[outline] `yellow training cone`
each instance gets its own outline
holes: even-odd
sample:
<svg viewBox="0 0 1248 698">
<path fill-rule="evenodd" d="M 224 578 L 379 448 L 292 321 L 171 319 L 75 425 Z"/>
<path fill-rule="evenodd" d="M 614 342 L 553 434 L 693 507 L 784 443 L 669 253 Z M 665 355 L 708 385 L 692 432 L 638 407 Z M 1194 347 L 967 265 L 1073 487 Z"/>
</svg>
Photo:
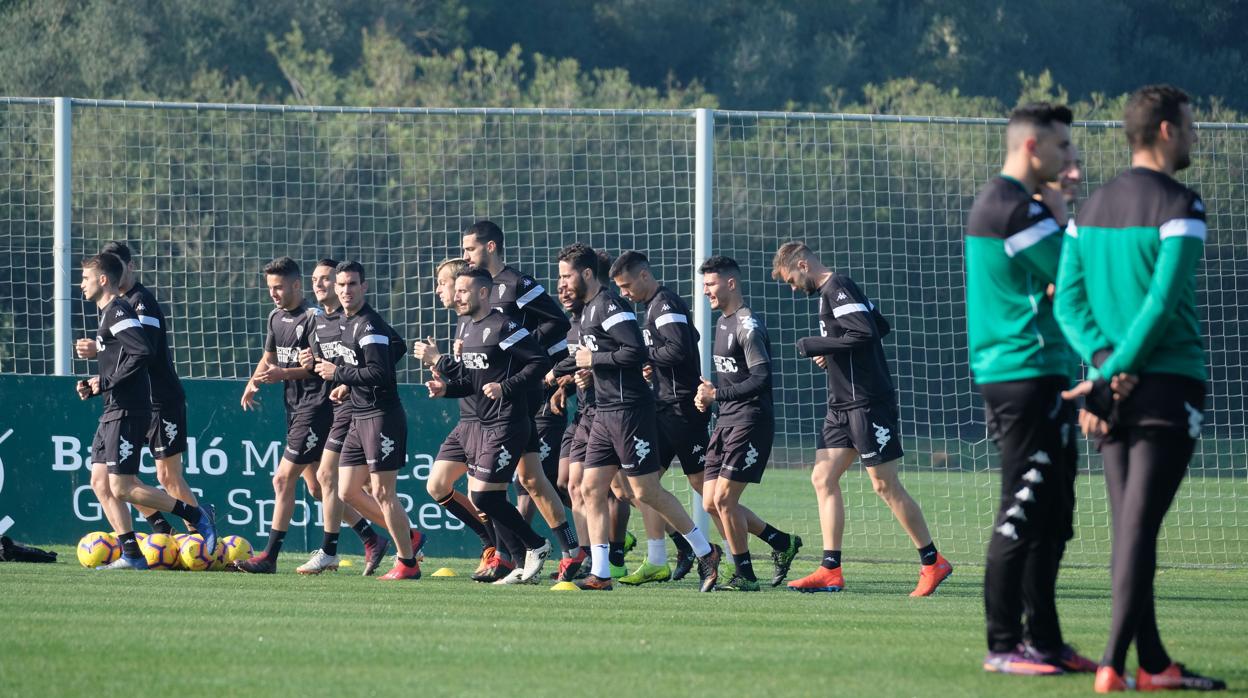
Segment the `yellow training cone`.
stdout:
<svg viewBox="0 0 1248 698">
<path fill-rule="evenodd" d="M 579 591 L 580 589 L 572 582 L 568 582 L 559 582 L 553 585 L 550 589 L 552 591 Z"/>
<path fill-rule="evenodd" d="M 347 559 L 343 559 L 339 563 L 341 567 L 351 567 L 355 564 L 351 560 Z"/>
<path fill-rule="evenodd" d="M 437 570 L 431 574 L 432 577 L 441 578 L 449 578 L 457 576 L 455 572 L 450 567 L 444 567 Z"/>
</svg>

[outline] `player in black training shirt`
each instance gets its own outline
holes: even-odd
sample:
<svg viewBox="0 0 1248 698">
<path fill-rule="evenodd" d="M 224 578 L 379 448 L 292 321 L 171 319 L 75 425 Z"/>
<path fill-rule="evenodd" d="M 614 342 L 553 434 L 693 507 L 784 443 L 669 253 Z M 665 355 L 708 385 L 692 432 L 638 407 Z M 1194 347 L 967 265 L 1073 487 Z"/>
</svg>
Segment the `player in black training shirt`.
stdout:
<svg viewBox="0 0 1248 698">
<path fill-rule="evenodd" d="M 320 311 L 306 302 L 302 289 L 302 277 L 298 264 L 290 257 L 281 257 L 267 264 L 263 270 L 269 295 L 276 307 L 267 316 L 264 349 L 251 378 L 246 385 L 240 403 L 244 411 L 255 409 L 260 384 L 283 383 L 287 430 L 284 452 L 273 478 L 275 500 L 268 542 L 264 551 L 247 560 L 241 560 L 231 565 L 232 569 L 250 573 L 273 574 L 277 569 L 277 563 L 295 506 L 296 482 L 302 474 L 312 494 L 319 497 L 320 489 L 314 468 L 307 467 L 319 462 L 333 418 L 332 409 L 328 401 L 329 386 L 300 363 L 299 352 L 309 347 Z"/>
<path fill-rule="evenodd" d="M 818 501 L 824 549 L 821 567 L 809 576 L 788 585 L 797 591 L 838 591 L 845 587 L 840 562 L 845 508 L 839 480 L 856 459 L 860 459 L 870 475 L 875 492 L 882 498 L 918 549 L 921 564 L 920 579 L 911 596 L 928 596 L 952 571 L 952 567 L 936 549 L 920 508 L 901 483 L 896 463 L 902 456 L 897 398 L 881 340 L 890 332 L 889 323 L 853 280 L 824 266 L 804 242 L 787 242 L 778 249 L 773 261 L 772 277 L 810 296 L 819 295 L 820 336 L 800 339 L 798 354 L 809 357 L 828 372 L 828 412 L 816 440 L 817 448 L 812 478 Z"/>
<path fill-rule="evenodd" d="M 383 560 L 389 545 L 388 539 L 378 535 L 371 522 L 384 523 L 384 514 L 371 496 L 357 500 L 368 505 L 363 515 L 352 506 L 343 502 L 338 493 L 338 467 L 342 445 L 350 425 L 351 412 L 349 400 L 344 399 L 346 387 L 325 383 L 329 391 L 326 398 L 332 407 L 333 417 L 315 473 L 320 490 L 311 490 L 319 496 L 323 506 L 324 533 L 321 548 L 313 552 L 309 560 L 295 570 L 301 574 L 318 574 L 326 570 L 336 570 L 339 565 L 337 550 L 341 525 L 344 520 L 360 537 L 365 549 L 363 576 L 371 576 Z M 313 333 L 308 347 L 300 350 L 299 361 L 309 375 L 313 374 L 316 358 L 335 354 L 340 340 L 343 317 L 341 306 L 334 291 L 334 278 L 337 261 L 327 258 L 318 260 L 311 277 L 314 296 L 322 311 L 315 319 Z M 341 387 L 336 397 L 333 391 Z"/>
<path fill-rule="evenodd" d="M 185 395 L 173 365 L 169 349 L 167 321 L 160 305 L 150 291 L 136 281 L 131 252 L 126 244 L 114 241 L 105 245 L 101 252 L 116 255 L 126 267 L 118 288 L 134 309 L 153 349 L 148 365 L 152 402 L 152 415 L 145 439 L 156 463 L 157 480 L 164 489 L 177 499 L 197 506 L 198 500 L 184 478 L 181 455 L 186 449 L 186 422 Z M 172 534 L 174 529 L 160 511 L 137 507 L 156 533 Z M 82 338 L 75 343 L 79 358 L 95 358 L 96 346 L 94 338 Z"/>
<path fill-rule="evenodd" d="M 176 515 L 193 525 L 205 539 L 208 549 L 216 551 L 217 540 L 213 508 L 209 505 L 197 506 L 176 499 L 166 492 L 143 484 L 138 478 L 140 455 L 152 412 L 148 367 L 153 350 L 135 310 L 121 295 L 118 285 L 124 274 L 124 264 L 116 255 L 104 253 L 84 260 L 80 287 L 86 299 L 95 303 L 101 312 L 95 344 L 100 375 L 79 382 L 76 389 L 81 400 L 103 394 L 104 406 L 92 447 L 92 486 L 101 495 L 107 487 L 107 496 L 101 497 L 101 504 L 123 547 L 123 554 L 116 562 L 99 569 L 147 569 L 146 560 L 139 549 L 126 503 Z"/>
<path fill-rule="evenodd" d="M 437 452 L 426 483 L 427 492 L 432 499 L 474 531 L 482 541 L 482 551 L 478 567 L 471 577 L 478 581 L 493 581 L 503 578 L 511 571 L 500 558 L 496 563 L 497 546 L 492 522 L 462 493 L 454 488 L 455 483 L 468 473 L 467 438 L 477 420 L 473 403 L 468 400 L 459 400 L 460 420 L 445 439 Z M 457 378 L 462 367 L 459 350 L 455 350 L 449 355 L 441 354 L 431 338 L 426 341 L 413 342 L 413 356 L 446 377 Z M 469 268 L 466 261 L 458 258 L 443 260 L 435 270 L 435 293 L 445 308 L 455 313 L 455 280 L 459 273 Z M 457 347 L 462 340 L 461 333 L 470 321 L 464 316 L 459 317 L 452 338 L 453 345 Z"/>
<path fill-rule="evenodd" d="M 358 262 L 348 261 L 339 263 L 335 275 L 335 291 L 344 312 L 344 322 L 335 358 L 315 362 L 315 372 L 321 379 L 347 385 L 352 411 L 352 420 L 340 457 L 339 494 L 343 501 L 359 509 L 367 504 L 366 497 L 374 497 L 380 506 L 387 529 L 397 550 L 395 566 L 379 580 L 420 579 L 419 559 L 425 536 L 412 528 L 397 494 L 397 474 L 406 462 L 407 418 L 398 394 L 395 365 L 407 352 L 406 343 L 366 301 L 367 284 L 363 267 Z M 371 494 L 363 488 L 367 481 Z"/>
<path fill-rule="evenodd" d="M 579 242 L 563 249 L 559 255 L 560 279 L 584 305 L 580 327 L 580 345 L 575 356 L 576 367 L 592 370 L 596 407 L 586 451 L 582 484 L 588 529 L 591 537 L 591 573 L 577 584 L 586 590 L 610 590 L 612 586 L 608 556 L 609 516 L 607 499 L 612 480 L 621 469 L 629 478 L 635 497 L 660 513 L 668 524 L 684 535 L 698 557 L 703 591 L 710 591 L 718 579 L 718 566 L 722 551 L 710 544 L 677 499 L 661 485 L 661 472 L 656 451 L 657 435 L 654 423 L 654 396 L 641 371 L 648 357 L 636 316 L 622 298 L 604 287 L 599 278 L 599 260 L 594 250 Z"/>
<path fill-rule="evenodd" d="M 506 491 L 529 439 L 531 424 L 530 396 L 550 365 L 549 357 L 532 335 L 517 320 L 490 307 L 491 277 L 483 268 L 460 271 L 455 280 L 456 312 L 468 320 L 460 331 L 459 371 L 427 382 L 431 397 L 465 398 L 477 420 L 466 428 L 465 448 L 469 471 L 469 487 L 473 503 L 495 523 L 513 534 L 513 538 L 499 534 L 499 544 L 512 544 L 511 558 L 518 563 L 505 577 L 494 581 L 499 584 L 527 583 L 537 577 L 550 551 L 550 543 L 534 532 L 507 498 Z"/>
<path fill-rule="evenodd" d="M 716 323 L 712 352 L 717 386 L 702 378 L 695 396 L 695 407 L 709 413 L 712 404 L 718 404 L 718 418 L 707 449 L 704 492 L 704 506 L 708 513 L 719 520 L 734 560 L 735 573 L 729 582 L 717 588 L 727 591 L 758 591 L 760 587 L 752 566 L 747 537 L 752 532 L 767 541 L 783 538 L 783 557 L 777 557 L 776 586 L 782 581 L 798 542 L 795 538 L 776 530 L 739 503 L 747 483 L 760 483 L 770 455 L 775 428 L 772 392 L 771 348 L 764 322 L 744 303 L 739 266 L 729 257 L 715 256 L 706 260 L 699 270 L 703 277 L 703 289 L 712 309 L 723 313 Z"/>
<path fill-rule="evenodd" d="M 502 231 L 492 222 L 485 220 L 474 223 L 465 231 L 462 241 L 464 257 L 471 267 L 487 270 L 492 276 L 490 304 L 514 319 L 529 332 L 553 360 L 557 361 L 567 351 L 566 334 L 570 323 L 561 308 L 534 278 L 506 265 L 502 259 L 504 244 Z M 544 399 L 540 382 L 529 397 L 530 417 L 533 423 L 522 461 L 517 468 L 517 480 L 533 500 L 550 528 L 556 533 L 563 557 L 571 555 L 577 547 L 575 530 L 568 525 L 563 501 L 542 467 L 541 442 L 556 443 L 562 434 L 562 430 L 546 432 L 545 438 L 536 419 Z M 543 420 L 548 428 L 555 421 Z"/>
</svg>

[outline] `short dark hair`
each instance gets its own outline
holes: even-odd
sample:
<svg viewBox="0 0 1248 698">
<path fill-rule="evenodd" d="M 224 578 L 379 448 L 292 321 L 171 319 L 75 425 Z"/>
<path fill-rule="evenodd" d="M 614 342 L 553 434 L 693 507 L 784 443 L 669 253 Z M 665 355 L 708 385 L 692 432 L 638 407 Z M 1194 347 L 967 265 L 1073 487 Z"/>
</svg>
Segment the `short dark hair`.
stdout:
<svg viewBox="0 0 1248 698">
<path fill-rule="evenodd" d="M 465 235 L 470 234 L 475 236 L 479 242 L 483 245 L 489 242 L 494 242 L 498 251 L 501 253 L 504 248 L 504 241 L 503 234 L 499 226 L 489 220 L 481 220 L 474 223 L 465 231 Z"/>
<path fill-rule="evenodd" d="M 129 264 L 132 260 L 132 254 L 127 244 L 119 241 L 111 241 L 103 246 L 101 252 L 117 256 L 125 264 Z"/>
<path fill-rule="evenodd" d="M 335 268 L 335 275 L 342 273 L 357 273 L 360 283 L 364 283 L 366 279 L 364 268 L 359 262 L 353 261 L 342 261 Z"/>
<path fill-rule="evenodd" d="M 492 285 L 493 277 L 487 270 L 479 268 L 465 268 L 457 273 L 455 278 L 468 278 L 472 280 L 472 284 L 474 288 L 487 288 Z"/>
<path fill-rule="evenodd" d="M 1042 128 L 1050 128 L 1056 123 L 1060 123 L 1070 126 L 1073 122 L 1073 115 L 1070 109 L 1064 105 L 1055 105 L 1049 102 L 1034 102 L 1021 105 L 1012 110 L 1009 117 L 1009 125 L 1024 124 Z"/>
<path fill-rule="evenodd" d="M 597 278 L 601 275 L 603 262 L 594 249 L 584 243 L 577 242 L 564 247 L 557 256 L 557 261 L 567 263 L 577 271 L 590 269 Z M 608 270 L 610 265 L 607 263 Z"/>
<path fill-rule="evenodd" d="M 264 275 L 279 275 L 287 279 L 300 277 L 301 273 L 299 265 L 291 258 L 287 256 L 283 256 L 273 260 L 264 266 L 263 271 Z"/>
<path fill-rule="evenodd" d="M 740 276 L 740 266 L 735 260 L 729 257 L 720 255 L 709 257 L 700 267 L 699 272 L 703 274 L 726 274 L 738 277 Z"/>
<path fill-rule="evenodd" d="M 1182 105 L 1191 103 L 1187 93 L 1176 87 L 1166 84 L 1155 84 L 1141 87 L 1131 94 L 1124 109 L 1124 129 L 1129 145 L 1132 149 L 1152 145 L 1156 140 L 1163 120 L 1179 126 L 1182 119 Z"/>
<path fill-rule="evenodd" d="M 115 285 L 119 285 L 125 270 L 125 265 L 121 258 L 111 253 L 103 252 L 91 257 L 85 258 L 82 263 L 82 268 L 99 270 L 103 274 Z"/>
<path fill-rule="evenodd" d="M 649 268 L 648 257 L 641 252 L 629 250 L 621 254 L 610 267 L 609 274 L 610 278 L 614 278 L 622 274 L 627 273 L 631 275 L 639 273 L 641 270 Z"/>
<path fill-rule="evenodd" d="M 320 267 L 325 266 L 335 270 L 339 263 L 339 262 L 331 258 L 322 258 L 314 265 L 314 269 Z"/>
<path fill-rule="evenodd" d="M 612 266 L 612 259 L 609 254 L 602 250 L 597 250 L 596 255 L 598 262 L 598 266 L 595 272 L 596 278 L 602 279 L 611 278 L 609 273 Z"/>
</svg>

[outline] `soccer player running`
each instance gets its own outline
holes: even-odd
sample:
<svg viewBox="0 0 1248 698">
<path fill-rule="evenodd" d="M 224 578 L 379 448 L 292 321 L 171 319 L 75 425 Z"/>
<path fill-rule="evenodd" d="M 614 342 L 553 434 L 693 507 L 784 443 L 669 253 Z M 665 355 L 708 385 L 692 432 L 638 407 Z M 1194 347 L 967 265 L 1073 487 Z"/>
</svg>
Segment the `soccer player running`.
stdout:
<svg viewBox="0 0 1248 698">
<path fill-rule="evenodd" d="M 139 547 L 126 503 L 176 515 L 195 527 L 204 538 L 208 550 L 215 550 L 217 542 L 214 512 L 211 505 L 198 506 L 178 499 L 163 491 L 144 484 L 138 479 L 141 449 L 151 420 L 152 408 L 148 368 L 153 350 L 136 311 L 122 296 L 119 284 L 125 273 L 125 265 L 115 254 L 102 253 L 83 261 L 80 288 L 87 300 L 95 303 L 101 312 L 96 340 L 96 356 L 99 366 L 99 375 L 77 382 L 77 393 L 82 400 L 103 395 L 104 406 L 92 447 L 92 482 L 103 478 L 96 473 L 107 473 L 107 485 L 110 496 L 101 498 L 106 514 L 122 545 L 122 556 L 101 570 L 139 570 L 149 568 Z"/>
<path fill-rule="evenodd" d="M 867 468 L 874 490 L 886 504 L 918 550 L 921 566 L 918 583 L 910 596 L 929 596 L 952 572 L 952 566 L 937 550 L 920 507 L 901 483 L 896 463 L 902 456 L 898 401 L 881 339 L 891 331 L 887 320 L 851 278 L 826 268 L 804 242 L 793 241 L 783 244 L 774 255 L 772 277 L 810 296 L 818 295 L 820 335 L 799 339 L 798 354 L 811 358 L 827 372 L 827 414 L 816 439 L 816 457 L 811 479 L 817 497 L 824 548 L 820 568 L 810 575 L 789 584 L 790 589 L 806 592 L 841 591 L 845 585 L 841 563 L 845 508 L 840 479 L 857 458 Z"/>
<path fill-rule="evenodd" d="M 610 530 L 608 495 L 613 479 L 621 470 L 627 475 L 634 494 L 640 501 L 659 512 L 663 519 L 685 537 L 698 558 L 702 592 L 710 592 L 718 580 L 718 565 L 723 552 L 716 546 L 712 546 L 675 497 L 663 488 L 656 448 L 657 435 L 654 420 L 654 396 L 641 371 L 648 357 L 636 317 L 622 298 L 602 285 L 598 257 L 593 249 L 579 242 L 564 248 L 558 256 L 560 280 L 584 306 L 580 327 L 580 345 L 574 357 L 577 368 L 591 369 L 596 406 L 586 450 L 581 487 L 591 545 L 591 573 L 576 583 L 582 590 L 612 590 L 608 551 Z"/>
<path fill-rule="evenodd" d="M 1056 317 L 1075 349 L 1092 368 L 1069 397 L 1086 396 L 1089 414 L 1080 416 L 1087 431 L 1099 437 L 1112 518 L 1112 618 L 1108 642 L 1093 684 L 1098 693 L 1127 690 L 1124 662 L 1133 641 L 1138 655 L 1136 690 L 1223 690 L 1226 682 L 1193 673 L 1171 658 L 1160 639 L 1155 607 L 1156 540 L 1162 523 L 1185 474 L 1203 423 L 1208 368 L 1196 299 L 1196 277 L 1207 233 L 1206 210 L 1200 196 L 1173 177 L 1191 164 L 1191 151 L 1197 139 L 1188 95 L 1171 85 L 1149 85 L 1132 93 L 1125 108 L 1124 127 L 1133 166 L 1094 192 L 1067 231 L 1057 286 Z"/>
<path fill-rule="evenodd" d="M 322 380 L 336 382 L 347 388 L 352 410 L 352 419 L 340 456 L 339 495 L 344 502 L 360 510 L 370 507 L 369 498 L 375 498 L 397 553 L 394 567 L 378 579 L 387 581 L 420 579 L 421 571 L 418 563 L 424 536 L 413 529 L 397 496 L 397 475 L 406 460 L 407 423 L 406 415 L 398 395 L 395 365 L 407 352 L 406 343 L 365 300 L 368 287 L 363 266 L 356 261 L 340 262 L 335 271 L 335 290 L 344 313 L 344 324 L 335 358 L 315 361 L 314 371 Z"/>
<path fill-rule="evenodd" d="M 698 270 L 703 276 L 703 293 L 709 299 L 711 310 L 720 310 L 721 316 L 717 322 L 712 351 L 717 386 L 702 378 L 694 399 L 697 410 L 708 413 L 713 404 L 718 404 L 718 418 L 707 447 L 705 465 L 704 505 L 707 512 L 719 521 L 730 549 L 735 568 L 732 578 L 716 589 L 727 591 L 758 591 L 760 586 L 754 571 L 748 545 L 748 535 L 752 529 L 765 536 L 784 537 L 789 548 L 797 542 L 767 525 L 739 502 L 746 485 L 761 482 L 773 444 L 775 427 L 772 392 L 771 347 L 764 323 L 745 303 L 741 286 L 739 264 L 729 257 L 713 255 Z"/>
<path fill-rule="evenodd" d="M 493 286 L 490 295 L 491 307 L 503 311 L 528 331 L 553 360 L 557 361 L 567 349 L 566 334 L 570 323 L 559 306 L 536 280 L 503 262 L 504 241 L 501 229 L 491 221 L 481 220 L 469 227 L 462 237 L 464 257 L 471 267 L 486 270 L 491 274 Z M 518 481 L 531 498 L 558 541 L 563 557 L 572 556 L 578 547 L 575 529 L 569 524 L 562 500 L 543 470 L 541 456 L 541 436 L 536 419 L 543 396 L 540 383 L 533 386 L 529 401 L 529 418 L 533 422 L 523 456 L 516 470 Z"/>
<path fill-rule="evenodd" d="M 431 397 L 462 397 L 474 409 L 476 420 L 465 429 L 466 457 L 469 464 L 469 487 L 473 503 L 497 525 L 510 531 L 522 546 L 510 551 L 513 560 L 524 562 L 495 584 L 517 584 L 536 580 L 551 549 L 549 542 L 533 531 L 507 496 L 507 489 L 531 435 L 531 396 L 551 364 L 548 355 L 532 334 L 515 319 L 490 307 L 490 297 L 493 286 L 489 272 L 479 268 L 460 271 L 455 280 L 456 311 L 468 320 L 460 334 L 461 377 L 437 377 L 426 383 Z"/>
<path fill-rule="evenodd" d="M 1070 134 L 1071 112 L 1066 107 L 1042 103 L 1023 105 L 1012 112 L 1006 132 L 1007 153 L 1002 172 L 983 187 L 970 210 L 966 240 L 968 336 L 972 372 L 984 399 L 987 430 L 999 449 L 1002 473 L 999 507 L 986 556 L 984 588 L 988 651 L 982 667 L 989 672 L 1036 675 L 1089 670 L 1092 664 L 1063 642 L 1055 600 L 1055 588 L 1060 560 L 1073 529 L 1073 486 L 1077 457 L 1073 435 L 1074 409 L 1060 395 L 1069 385 L 1078 364 L 1058 326 L 1047 290 L 1056 279 L 1066 213 L 1061 197 L 1048 197 L 1049 205 L 1032 198 L 1069 168 L 1074 158 Z"/>
<path fill-rule="evenodd" d="M 135 310 L 152 349 L 148 365 L 152 407 L 151 422 L 147 430 L 145 441 L 155 460 L 158 483 L 174 498 L 197 506 L 198 500 L 184 478 L 181 455 L 186 451 L 186 420 L 185 393 L 174 368 L 169 347 L 167 320 L 159 303 L 149 289 L 137 282 L 131 251 L 126 244 L 114 241 L 106 244 L 101 252 L 116 255 L 125 264 L 125 271 L 119 285 L 120 292 Z M 161 512 L 143 507 L 137 507 L 156 533 L 173 534 L 173 528 Z M 94 359 L 98 348 L 94 339 L 82 338 L 75 343 L 79 358 Z M 101 471 L 100 486 L 96 487 L 97 495 L 112 497 L 105 472 Z"/>
<path fill-rule="evenodd" d="M 469 400 L 460 399 L 459 404 L 460 417 L 457 424 L 443 441 L 435 458 L 426 485 L 427 492 L 432 499 L 471 529 L 481 540 L 482 550 L 478 567 L 471 576 L 474 580 L 491 582 L 504 577 L 511 572 L 514 566 L 505 564 L 500 560 L 494 565 L 497 544 L 492 523 L 468 498 L 454 489 L 454 484 L 468 473 L 468 439 L 475 432 L 478 419 L 474 404 Z M 433 339 L 413 343 L 413 357 L 438 371 L 438 375 L 461 379 L 463 370 L 459 350 L 450 355 L 440 354 Z M 435 293 L 446 309 L 456 313 L 455 278 L 469 266 L 462 258 L 443 260 L 435 270 Z M 460 316 L 454 334 L 454 341 L 458 345 L 470 321 L 467 316 Z"/>
<path fill-rule="evenodd" d="M 312 554 L 309 560 L 296 569 L 297 573 L 310 575 L 338 569 L 340 561 L 337 551 L 341 525 L 344 519 L 364 543 L 365 555 L 364 576 L 371 576 L 383 561 L 390 542 L 377 533 L 370 521 L 384 522 L 384 516 L 380 508 L 370 496 L 359 499 L 369 505 L 366 519 L 353 507 L 344 503 L 338 495 L 338 466 L 341 450 L 351 422 L 350 401 L 333 397 L 332 389 L 340 387 L 326 382 L 327 398 L 332 407 L 333 417 L 315 473 L 323 509 L 324 534 L 321 547 Z M 334 276 L 338 261 L 325 258 L 318 261 L 312 272 L 312 285 L 314 297 L 321 307 L 321 314 L 315 318 L 315 328 L 308 347 L 300 350 L 299 361 L 309 375 L 313 375 L 316 358 L 335 355 L 341 338 L 343 315 L 341 305 L 334 291 Z M 305 477 L 312 469 L 305 469 Z"/>
<path fill-rule="evenodd" d="M 308 481 L 309 488 L 314 492 L 320 488 L 314 473 L 308 466 L 319 463 L 333 419 L 332 407 L 328 400 L 329 386 L 300 363 L 300 351 L 308 348 L 322 314 L 307 302 L 303 294 L 301 269 L 290 257 L 280 257 L 267 264 L 263 269 L 269 294 L 275 305 L 266 320 L 266 336 L 263 353 L 239 401 L 244 411 L 255 409 L 260 384 L 283 382 L 287 430 L 284 452 L 273 477 L 275 500 L 268 541 L 265 550 L 249 559 L 233 562 L 231 569 L 248 573 L 271 574 L 277 572 L 277 564 L 295 507 L 297 481 L 303 475 Z"/>
<path fill-rule="evenodd" d="M 646 304 L 646 325 L 643 332 L 650 358 L 644 372 L 654 387 L 657 403 L 656 418 L 660 467 L 666 469 L 675 457 L 695 492 L 703 494 L 710 412 L 697 409 L 694 403 L 701 380 L 701 361 L 698 347 L 699 333 L 693 325 L 689 308 L 680 296 L 661 284 L 654 276 L 647 257 L 640 252 L 629 251 L 620 255 L 612 267 L 611 276 L 623 296 L 632 302 Z M 677 570 L 673 575 L 667 566 L 663 522 L 652 510 L 642 508 L 648 538 L 646 564 L 620 581 L 629 585 L 683 577 L 692 569 L 692 551 L 682 536 L 671 535 L 678 551 Z M 771 586 L 779 586 L 801 546 L 801 539 L 771 527 L 738 501 L 750 531 L 771 546 L 775 565 Z M 712 512 L 712 518 L 723 534 L 722 518 Z"/>
</svg>

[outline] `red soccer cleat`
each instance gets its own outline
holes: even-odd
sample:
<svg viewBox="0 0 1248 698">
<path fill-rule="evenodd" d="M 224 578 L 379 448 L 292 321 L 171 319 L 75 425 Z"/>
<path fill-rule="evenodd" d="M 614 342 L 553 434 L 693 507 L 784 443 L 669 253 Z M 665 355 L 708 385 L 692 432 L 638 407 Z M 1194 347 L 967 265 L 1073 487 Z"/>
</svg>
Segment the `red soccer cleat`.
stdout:
<svg viewBox="0 0 1248 698">
<path fill-rule="evenodd" d="M 421 572 L 419 562 L 417 562 L 410 567 L 401 562 L 396 560 L 393 568 L 386 574 L 377 579 L 383 581 L 406 580 L 416 580 L 421 578 Z"/>
<path fill-rule="evenodd" d="M 790 582 L 787 586 L 790 590 L 808 593 L 819 592 L 841 592 L 845 587 L 842 568 L 829 569 L 821 566 L 813 573 L 800 579 Z"/>
<path fill-rule="evenodd" d="M 1128 687 L 1123 676 L 1109 666 L 1101 666 L 1097 671 L 1094 682 L 1094 693 L 1126 692 Z"/>
<path fill-rule="evenodd" d="M 951 576 L 953 569 L 952 565 L 942 554 L 938 553 L 936 562 L 930 565 L 922 565 L 919 581 L 914 590 L 910 593 L 910 597 L 923 597 L 930 596 L 944 580 Z"/>
</svg>

